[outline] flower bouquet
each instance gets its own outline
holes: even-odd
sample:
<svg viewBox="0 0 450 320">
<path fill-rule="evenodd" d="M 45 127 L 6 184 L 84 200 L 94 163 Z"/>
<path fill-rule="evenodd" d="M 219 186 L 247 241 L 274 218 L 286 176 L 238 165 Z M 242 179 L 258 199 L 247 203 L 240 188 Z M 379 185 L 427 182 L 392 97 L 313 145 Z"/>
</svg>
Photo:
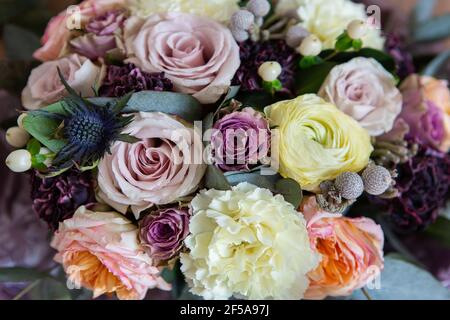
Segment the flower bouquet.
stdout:
<svg viewBox="0 0 450 320">
<path fill-rule="evenodd" d="M 419 232 L 419 237 L 448 238 L 450 222 L 441 214 L 449 199 L 450 173 L 450 95 L 447 82 L 431 76 L 446 60 L 440 55 L 422 74 L 414 73 L 411 56 L 381 30 L 377 15 L 368 15 L 364 5 L 345 0 L 215 1 L 179 0 L 157 1 L 86 0 L 51 19 L 34 58 L 43 62 L 32 70 L 21 96 L 24 109 L 5 137 L 15 149 L 6 159 L 6 164 L 13 172 L 28 172 L 33 210 L 48 226 L 58 267 L 37 274 L 62 280 L 69 289 L 90 289 L 93 299 L 104 295 L 121 299 L 144 299 L 151 289 L 169 290 L 176 299 L 323 299 L 329 297 L 353 299 L 417 298 L 422 293 L 410 288 L 419 284 L 427 298 L 450 299 L 450 292 L 424 270 L 400 238 Z"/>
</svg>

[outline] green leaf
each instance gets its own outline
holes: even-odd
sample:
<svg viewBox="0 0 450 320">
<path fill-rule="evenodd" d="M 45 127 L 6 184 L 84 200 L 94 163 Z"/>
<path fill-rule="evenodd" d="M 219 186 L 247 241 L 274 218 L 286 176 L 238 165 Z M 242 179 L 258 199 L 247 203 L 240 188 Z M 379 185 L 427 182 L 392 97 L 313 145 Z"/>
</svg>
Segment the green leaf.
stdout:
<svg viewBox="0 0 450 320">
<path fill-rule="evenodd" d="M 205 132 L 213 127 L 214 119 L 214 114 L 211 112 L 206 115 L 202 122 L 202 130 L 204 134 Z"/>
<path fill-rule="evenodd" d="M 49 277 L 49 274 L 34 269 L 18 267 L 12 267 L 10 268 L 0 268 L 0 282 L 25 282 L 32 281 Z"/>
<path fill-rule="evenodd" d="M 296 89 L 297 95 L 301 95 L 309 93 L 317 93 L 328 75 L 332 69 L 334 67 L 338 64 L 334 62 L 326 61 L 319 65 L 313 66 L 305 70 L 299 72 L 296 76 Z"/>
<path fill-rule="evenodd" d="M 413 26 L 419 25 L 421 23 L 425 21 L 426 21 L 432 17 L 433 12 L 436 2 L 436 0 L 418 0 L 412 12 L 411 17 L 411 21 Z"/>
<path fill-rule="evenodd" d="M 278 175 L 261 175 L 260 170 L 252 172 L 228 172 L 224 174 L 229 184 L 233 186 L 240 184 L 238 183 L 247 182 L 257 186 L 261 188 L 265 188 L 273 191 L 276 187 L 275 186 L 277 182 L 281 177 Z"/>
<path fill-rule="evenodd" d="M 450 50 L 443 52 L 434 58 L 425 68 L 422 72 L 423 75 L 428 76 L 435 76 L 439 73 L 441 69 L 445 67 L 446 62 L 449 61 L 450 57 Z"/>
<path fill-rule="evenodd" d="M 413 32 L 413 40 L 417 42 L 434 41 L 440 40 L 446 38 L 450 35 L 450 14 L 444 14 L 446 15 L 439 16 L 432 19 L 424 22 L 417 26 Z"/>
<path fill-rule="evenodd" d="M 51 278 L 47 278 L 42 280 L 39 284 L 30 291 L 30 298 L 33 300 L 71 300 L 72 298 L 71 294 L 65 283 L 56 280 Z"/>
<path fill-rule="evenodd" d="M 231 189 L 230 185 L 221 170 L 216 167 L 217 166 L 212 165 L 208 165 L 205 175 L 205 184 L 206 188 L 210 189 L 223 190 L 227 190 Z"/>
<path fill-rule="evenodd" d="M 301 202 L 303 197 L 302 190 L 300 186 L 295 180 L 289 178 L 285 178 L 278 181 L 275 186 L 276 193 L 283 195 L 283 196 L 287 202 L 291 203 L 296 209 L 298 208 Z"/>
<path fill-rule="evenodd" d="M 450 300 L 450 290 L 446 289 L 442 284 L 429 273 L 423 269 L 419 268 L 408 262 L 395 256 L 387 255 L 384 262 L 384 268 L 381 273 L 381 277 L 379 283 L 379 288 L 367 289 L 367 291 L 373 300 Z M 359 289 L 353 293 L 351 298 L 357 300 L 367 300 Z"/>
<path fill-rule="evenodd" d="M 5 45 L 7 57 L 11 60 L 33 60 L 32 56 L 35 50 L 39 48 L 40 44 L 39 37 L 35 34 L 21 27 L 13 25 L 5 25 L 3 32 L 3 37 Z"/>
<path fill-rule="evenodd" d="M 41 148 L 39 141 L 34 138 L 33 138 L 29 140 L 27 144 L 27 149 L 30 153 L 33 156 L 39 153 Z"/>
<path fill-rule="evenodd" d="M 429 236 L 434 238 L 439 241 L 444 245 L 448 247 L 450 247 L 450 220 L 445 217 L 442 216 L 437 219 L 435 223 L 432 224 L 425 230 L 425 234 Z"/>
<path fill-rule="evenodd" d="M 128 134 L 119 134 L 119 136 L 117 140 L 128 143 L 132 144 L 138 142 L 142 140 L 138 138 Z"/>
<path fill-rule="evenodd" d="M 197 100 L 190 95 L 180 93 L 170 92 L 146 91 L 142 91 L 133 94 L 128 102 L 127 106 L 122 110 L 125 112 L 162 112 L 176 115 L 186 120 L 191 122 L 202 119 L 202 106 Z M 92 101 L 96 101 L 94 98 Z"/>
<path fill-rule="evenodd" d="M 113 112 L 117 114 L 119 113 L 126 107 L 134 92 L 131 92 L 118 99 L 115 103 L 113 107 Z"/>
<path fill-rule="evenodd" d="M 265 107 L 274 103 L 280 100 L 280 99 L 265 91 L 255 92 L 245 92 L 241 91 L 236 98 L 240 102 L 245 106 L 249 106 L 259 111 L 263 111 Z"/>
</svg>

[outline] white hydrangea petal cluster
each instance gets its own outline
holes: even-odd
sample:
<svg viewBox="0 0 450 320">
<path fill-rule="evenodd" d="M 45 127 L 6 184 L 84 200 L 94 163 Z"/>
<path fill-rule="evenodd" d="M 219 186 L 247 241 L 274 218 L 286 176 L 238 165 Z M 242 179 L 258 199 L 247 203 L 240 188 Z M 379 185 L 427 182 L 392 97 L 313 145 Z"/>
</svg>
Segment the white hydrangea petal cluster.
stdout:
<svg viewBox="0 0 450 320">
<path fill-rule="evenodd" d="M 184 240 L 189 252 L 181 254 L 182 270 L 193 293 L 208 299 L 227 299 L 233 296 L 250 299 L 301 299 L 309 284 L 306 274 L 317 266 L 320 257 L 311 248 L 304 218 L 299 212 L 280 195 L 273 195 L 268 189 L 262 189 L 247 183 L 242 183 L 228 191 L 202 190 L 191 202 L 193 214 L 190 224 L 190 235 Z"/>
</svg>

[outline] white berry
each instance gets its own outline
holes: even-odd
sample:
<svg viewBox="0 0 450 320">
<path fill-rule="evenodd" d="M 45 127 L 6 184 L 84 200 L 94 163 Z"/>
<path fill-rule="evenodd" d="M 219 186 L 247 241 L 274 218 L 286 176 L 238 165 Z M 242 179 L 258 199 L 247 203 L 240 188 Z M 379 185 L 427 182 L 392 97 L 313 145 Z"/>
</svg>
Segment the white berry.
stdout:
<svg viewBox="0 0 450 320">
<path fill-rule="evenodd" d="M 28 151 L 24 149 L 19 149 L 21 150 L 16 150 L 10 153 L 6 159 L 5 162 L 6 165 L 11 171 L 16 172 L 24 172 L 30 169 L 32 165 L 31 155 Z"/>
<path fill-rule="evenodd" d="M 350 22 L 347 28 L 347 33 L 351 39 L 360 39 L 362 38 L 366 35 L 367 31 L 367 26 L 365 22 L 361 20 L 352 20 L 354 21 Z"/>
<path fill-rule="evenodd" d="M 17 127 L 12 127 L 7 130 L 6 133 L 6 141 L 12 146 L 16 148 L 21 148 L 25 146 L 29 140 L 30 136 L 27 131 L 20 127 L 16 126 Z"/>
<path fill-rule="evenodd" d="M 24 118 L 28 115 L 25 113 L 21 113 L 17 119 L 17 125 L 21 128 L 23 128 L 23 122 Z"/>
<path fill-rule="evenodd" d="M 313 35 L 308 35 L 302 42 L 298 49 L 298 51 L 301 55 L 306 56 L 315 56 L 319 55 L 322 49 L 322 44 L 320 40 L 317 36 Z"/>
<path fill-rule="evenodd" d="M 246 8 L 256 16 L 259 17 L 263 17 L 267 15 L 269 13 L 270 9 L 270 3 L 266 0 L 250 0 L 247 4 Z"/>
<path fill-rule="evenodd" d="M 252 25 L 254 22 L 254 16 L 250 11 L 246 10 L 239 10 L 232 15 L 231 20 L 231 27 L 235 29 L 248 30 L 249 30 Z"/>
<path fill-rule="evenodd" d="M 282 68 L 280 64 L 278 62 L 274 61 L 270 61 L 262 63 L 258 69 L 258 73 L 259 75 L 263 80 L 264 81 L 271 82 L 277 79 L 281 73 L 282 72 Z"/>
</svg>

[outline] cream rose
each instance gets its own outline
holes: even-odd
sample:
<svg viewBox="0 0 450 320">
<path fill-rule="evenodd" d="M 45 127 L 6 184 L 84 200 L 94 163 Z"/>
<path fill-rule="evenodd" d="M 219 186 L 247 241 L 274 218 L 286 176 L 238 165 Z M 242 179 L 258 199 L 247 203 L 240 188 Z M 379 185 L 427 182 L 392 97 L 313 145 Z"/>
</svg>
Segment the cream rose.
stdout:
<svg viewBox="0 0 450 320">
<path fill-rule="evenodd" d="M 276 11 L 281 14 L 287 13 L 289 11 L 296 10 L 301 21 L 300 25 L 306 29 L 311 33 L 319 37 L 322 42 L 324 50 L 334 48 L 337 37 L 344 32 L 351 21 L 356 20 L 366 21 L 368 19 L 364 5 L 355 3 L 350 0 L 281 0 L 277 6 Z M 366 36 L 362 38 L 364 46 L 382 50 L 384 45 L 384 39 L 381 35 L 380 30 L 374 29 L 370 29 Z"/>
<path fill-rule="evenodd" d="M 173 0 L 168 1 L 154 0 L 129 0 L 129 5 L 133 15 L 145 18 L 155 13 L 180 12 L 188 13 L 207 17 L 220 22 L 228 22 L 235 11 L 239 10 L 238 0 Z"/>
<path fill-rule="evenodd" d="M 193 293 L 208 299 L 226 299 L 233 296 L 250 299 L 301 299 L 309 284 L 307 273 L 315 268 L 319 261 L 319 257 L 310 246 L 305 221 L 302 215 L 298 215 L 292 205 L 285 201 L 282 195 L 273 195 L 268 189 L 262 189 L 247 183 L 242 183 L 228 191 L 203 190 L 191 201 L 192 216 L 189 227 L 191 234 L 184 240 L 189 252 L 181 254 L 181 268 Z"/>
<path fill-rule="evenodd" d="M 90 97 L 94 96 L 93 86 L 94 87 L 101 82 L 101 69 L 86 58 L 75 54 L 57 60 L 45 62 L 36 68 L 32 70 L 27 85 L 22 92 L 22 104 L 26 109 L 33 110 L 53 103 L 59 100 L 67 94 L 58 74 L 57 69 L 59 67 L 64 77 L 68 83 L 75 91 L 80 93 L 85 97 Z"/>
<path fill-rule="evenodd" d="M 125 213 L 130 206 L 137 219 L 141 212 L 155 204 L 168 204 L 195 191 L 205 171 L 205 166 L 202 162 L 202 143 L 201 138 L 194 130 L 175 118 L 166 114 L 141 112 L 136 114 L 132 123 L 127 127 L 126 132 L 142 140 L 133 144 L 122 142 L 115 143 L 111 149 L 111 154 L 104 157 L 98 167 L 98 197 L 120 212 Z"/>
<path fill-rule="evenodd" d="M 216 102 L 222 94 L 228 90 L 232 79 L 240 64 L 239 49 L 230 31 L 225 27 L 210 19 L 189 14 L 171 12 L 166 14 L 155 14 L 145 20 L 135 17 L 128 19 L 126 23 L 124 35 L 127 53 L 130 58 L 126 60 L 136 65 L 148 72 L 164 72 L 166 77 L 174 83 L 175 90 L 187 94 L 191 94 L 202 103 L 206 104 Z"/>
<path fill-rule="evenodd" d="M 360 125 L 368 131 L 371 136 L 378 136 L 391 130 L 397 117 L 400 113 L 402 108 L 402 96 L 396 85 L 394 77 L 384 69 L 382 65 L 372 58 L 357 57 L 346 63 L 334 67 L 323 84 L 319 92 L 319 96 L 336 105 L 339 109 L 359 122 Z"/>
</svg>

